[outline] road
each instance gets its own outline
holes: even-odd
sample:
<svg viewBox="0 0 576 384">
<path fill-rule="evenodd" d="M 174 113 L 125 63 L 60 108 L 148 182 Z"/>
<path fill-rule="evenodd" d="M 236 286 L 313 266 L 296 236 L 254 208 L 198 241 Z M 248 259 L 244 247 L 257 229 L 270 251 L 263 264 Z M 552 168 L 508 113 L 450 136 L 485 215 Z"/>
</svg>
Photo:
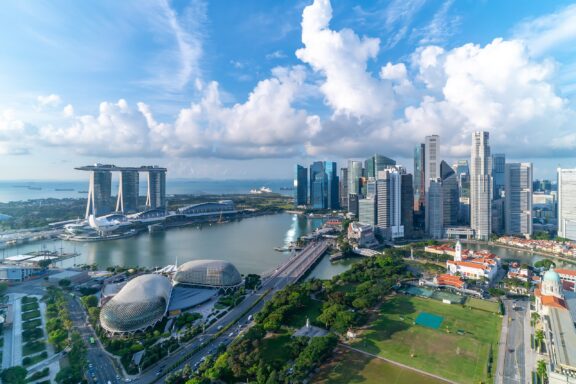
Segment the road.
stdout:
<svg viewBox="0 0 576 384">
<path fill-rule="evenodd" d="M 91 326 L 87 325 L 86 314 L 83 309 L 77 298 L 69 298 L 69 308 L 71 321 L 73 322 L 74 329 L 78 331 L 85 342 L 87 349 L 87 358 L 89 365 L 89 370 L 86 374 L 91 384 L 96 382 L 106 384 L 109 380 L 112 384 L 118 382 L 117 375 L 119 376 L 112 358 L 105 353 L 98 343 L 94 344 L 89 343 L 92 336 L 96 340 L 96 336 Z"/>
<path fill-rule="evenodd" d="M 191 351 L 200 347 L 203 342 L 207 343 L 185 361 L 180 364 L 171 371 L 181 369 L 186 363 L 193 367 L 200 362 L 203 357 L 216 351 L 220 345 L 229 345 L 238 335 L 240 329 L 249 323 L 248 318 L 261 310 L 265 303 L 272 298 L 273 294 L 301 278 L 320 256 L 325 253 L 328 247 L 328 243 L 324 241 L 312 243 L 274 271 L 271 276 L 264 280 L 260 289 L 248 297 L 240 304 L 231 310 L 228 314 L 208 328 L 204 334 L 198 337 L 172 355 L 165 358 L 146 371 L 138 378 L 136 382 L 147 384 L 157 381 L 164 382 L 164 376 L 169 372 L 156 367 L 171 367 Z M 231 325 L 230 329 L 211 341 L 207 341 L 217 333 L 219 328 L 227 326 Z"/>
<path fill-rule="evenodd" d="M 530 302 L 527 298 L 519 299 L 504 299 L 503 302 L 508 317 L 503 320 L 507 322 L 505 342 L 500 348 L 499 353 L 504 355 L 504 359 L 503 366 L 500 370 L 497 381 L 503 383 L 516 383 L 521 384 L 526 383 L 527 373 L 530 374 L 530 371 L 527 372 L 526 365 L 526 349 L 530 350 L 530 344 L 526 345 L 529 340 L 530 331 L 529 324 L 529 308 Z"/>
</svg>

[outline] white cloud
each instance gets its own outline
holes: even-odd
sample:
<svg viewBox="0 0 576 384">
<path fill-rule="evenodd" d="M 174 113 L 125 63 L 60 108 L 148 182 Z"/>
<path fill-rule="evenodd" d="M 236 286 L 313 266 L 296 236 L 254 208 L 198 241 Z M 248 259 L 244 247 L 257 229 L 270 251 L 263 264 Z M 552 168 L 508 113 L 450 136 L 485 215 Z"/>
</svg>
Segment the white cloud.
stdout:
<svg viewBox="0 0 576 384">
<path fill-rule="evenodd" d="M 266 55 L 265 58 L 268 60 L 282 59 L 287 57 L 287 56 L 284 52 L 280 50 L 277 50 L 273 52 Z"/>
<path fill-rule="evenodd" d="M 55 94 L 52 94 L 44 96 L 42 95 L 37 97 L 38 108 L 41 109 L 45 108 L 58 107 L 61 103 L 62 101 L 59 95 Z"/>
<path fill-rule="evenodd" d="M 72 117 L 74 114 L 74 109 L 72 105 L 70 104 L 69 104 L 65 106 L 62 112 L 63 116 L 66 117 Z"/>
<path fill-rule="evenodd" d="M 380 82 L 367 72 L 367 61 L 376 58 L 379 50 L 379 38 L 358 37 L 351 29 L 344 29 L 337 32 L 329 29 L 329 25 L 332 15 L 332 9 L 329 0 L 317 0 L 312 4 L 304 9 L 302 23 L 302 41 L 305 47 L 296 51 L 296 56 L 304 62 L 310 64 L 313 69 L 325 76 L 325 80 L 321 83 L 320 88 L 326 99 L 327 104 L 338 114 L 373 117 L 391 111 L 393 102 L 390 84 Z"/>
<path fill-rule="evenodd" d="M 451 16 L 449 11 L 454 3 L 454 0 L 445 0 L 435 14 L 430 22 L 423 27 L 413 30 L 413 36 L 419 39 L 419 45 L 436 44 L 443 42 L 456 33 L 462 19 L 458 16 Z"/>
<path fill-rule="evenodd" d="M 573 43 L 576 38 L 576 5 L 569 5 L 559 11 L 520 23 L 515 30 L 515 36 L 519 39 L 524 40 L 529 48 L 532 55 L 537 56 L 548 53 L 553 50 L 569 50 L 574 51 L 575 48 Z"/>
</svg>

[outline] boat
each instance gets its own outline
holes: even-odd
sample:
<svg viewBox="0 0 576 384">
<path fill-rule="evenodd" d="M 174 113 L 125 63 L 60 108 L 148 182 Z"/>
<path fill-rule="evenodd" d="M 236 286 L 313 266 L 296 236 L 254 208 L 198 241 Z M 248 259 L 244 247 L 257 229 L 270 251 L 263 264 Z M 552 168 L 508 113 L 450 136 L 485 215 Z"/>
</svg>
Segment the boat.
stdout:
<svg viewBox="0 0 576 384">
<path fill-rule="evenodd" d="M 294 190 L 294 188 L 292 187 L 281 187 L 280 190 L 287 191 Z"/>
<path fill-rule="evenodd" d="M 74 189 L 72 188 L 55 188 L 55 191 L 74 191 Z"/>
<path fill-rule="evenodd" d="M 78 193 L 83 193 L 84 194 L 89 192 L 87 191 L 78 191 Z"/>
<path fill-rule="evenodd" d="M 250 190 L 250 194 L 254 194 L 271 193 L 272 191 L 272 189 L 268 187 L 262 186 L 261 188 L 257 189 L 252 189 Z"/>
</svg>

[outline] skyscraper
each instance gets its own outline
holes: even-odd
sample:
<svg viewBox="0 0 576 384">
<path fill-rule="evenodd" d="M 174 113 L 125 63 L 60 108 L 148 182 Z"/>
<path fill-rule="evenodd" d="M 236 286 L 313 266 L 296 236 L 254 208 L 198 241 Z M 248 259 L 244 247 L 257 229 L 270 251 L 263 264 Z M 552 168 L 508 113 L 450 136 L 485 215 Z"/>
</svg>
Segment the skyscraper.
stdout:
<svg viewBox="0 0 576 384">
<path fill-rule="evenodd" d="M 376 214 L 376 201 L 374 197 L 369 197 L 371 198 L 359 199 L 358 204 L 358 213 L 359 211 L 358 218 L 359 222 L 372 225 L 376 225 L 377 221 Z"/>
<path fill-rule="evenodd" d="M 327 191 L 327 208 L 332 210 L 336 210 L 340 208 L 339 187 L 339 180 L 337 164 L 336 162 L 325 162 L 325 168 L 327 176 L 327 184 L 328 182 Z"/>
<path fill-rule="evenodd" d="M 462 225 L 470 225 L 470 171 L 467 160 L 458 160 L 456 171 L 457 176 L 458 180 L 459 194 L 459 204 L 458 223 Z"/>
<path fill-rule="evenodd" d="M 328 162 L 316 161 L 310 167 L 310 203 L 313 209 L 338 209 L 339 205 L 339 179 L 337 173 L 337 164 L 334 162 Z"/>
<path fill-rule="evenodd" d="M 349 206 L 348 199 L 348 169 L 346 168 L 341 168 L 340 171 L 339 186 L 340 204 L 341 208 L 347 211 Z"/>
<path fill-rule="evenodd" d="M 365 163 L 365 169 L 364 176 L 367 178 L 376 178 L 379 171 L 385 170 L 386 168 L 391 167 L 396 165 L 396 161 L 385 156 L 375 154 L 375 155 L 365 160 L 364 165 Z"/>
<path fill-rule="evenodd" d="M 316 161 L 310 167 L 310 185 L 310 204 L 313 209 L 326 209 L 328 206 L 327 195 L 328 197 L 327 189 L 328 185 L 327 180 L 328 177 L 325 170 L 325 166 L 324 162 Z"/>
<path fill-rule="evenodd" d="M 119 187 L 117 199 L 116 210 L 117 212 L 128 213 L 132 213 L 138 211 L 139 187 L 139 173 L 137 169 L 124 169 L 120 171 L 119 182 Z"/>
<path fill-rule="evenodd" d="M 506 161 L 505 158 L 505 154 L 492 154 L 492 166 L 493 188 L 493 198 L 494 200 L 498 199 L 502 197 L 502 192 L 506 189 L 504 188 L 505 182 L 505 165 Z"/>
<path fill-rule="evenodd" d="M 471 214 L 471 228 L 475 230 L 476 239 L 483 240 L 488 240 L 491 234 L 491 215 L 492 178 L 491 174 L 492 168 L 489 141 L 489 133 L 482 131 L 473 132 L 472 139 L 470 170 L 470 176 L 471 194 L 470 198 Z"/>
<path fill-rule="evenodd" d="M 413 185 L 413 176 L 410 174 L 401 174 L 401 224 L 404 229 L 404 238 L 412 238 L 413 234 L 413 198 L 414 194 Z"/>
<path fill-rule="evenodd" d="M 348 160 L 348 194 L 358 194 L 360 191 L 360 179 L 362 176 L 362 161 Z"/>
<path fill-rule="evenodd" d="M 348 160 L 348 176 L 347 182 L 348 186 L 347 188 L 348 198 L 348 212 L 357 214 L 358 203 L 360 191 L 360 180 L 362 176 L 362 161 Z M 349 200 L 354 200 L 353 205 Z M 355 197 L 351 197 L 352 194 Z"/>
<path fill-rule="evenodd" d="M 112 211 L 111 184 L 112 175 L 109 170 L 95 169 L 90 174 L 87 208 L 85 216 L 87 219 L 91 214 L 97 217 L 110 213 Z"/>
<path fill-rule="evenodd" d="M 300 165 L 296 165 L 295 169 L 294 190 L 294 206 L 307 205 L 308 183 L 308 169 L 305 167 Z"/>
<path fill-rule="evenodd" d="M 425 185 L 426 187 L 425 178 L 425 144 L 420 144 L 415 147 L 414 152 L 414 175 L 413 179 L 414 199 L 414 211 L 419 211 L 423 208 L 425 201 Z"/>
<path fill-rule="evenodd" d="M 148 172 L 147 198 L 146 203 L 147 208 L 151 209 L 160 208 L 166 208 L 166 168 L 162 168 L 155 166 L 150 167 L 146 167 Z"/>
<path fill-rule="evenodd" d="M 426 223 L 426 228 L 429 235 L 433 238 L 438 239 L 443 237 L 444 228 L 443 223 L 444 225 L 444 203 L 442 189 L 442 182 L 440 178 L 430 180 L 427 192 Z"/>
<path fill-rule="evenodd" d="M 443 224 L 444 228 L 451 226 L 455 226 L 458 224 L 459 202 L 459 192 L 457 176 L 453 169 L 444 161 L 442 161 L 440 167 L 442 189 L 443 211 Z"/>
<path fill-rule="evenodd" d="M 557 175 L 558 207 L 558 237 L 565 238 L 572 240 L 576 240 L 576 168 L 571 169 L 557 168 Z"/>
<path fill-rule="evenodd" d="M 382 235 L 391 240 L 402 237 L 404 237 L 404 228 L 401 222 L 401 201 L 402 197 L 401 192 L 401 174 L 395 169 L 389 169 L 378 172 L 378 178 L 376 182 L 377 194 L 377 226 Z"/>
<path fill-rule="evenodd" d="M 509 235 L 522 235 L 529 238 L 532 234 L 532 175 L 533 171 L 531 163 L 510 163 L 505 165 L 505 232 Z"/>
<path fill-rule="evenodd" d="M 440 178 L 440 144 L 438 135 L 425 136 L 425 142 L 424 146 L 425 152 L 424 157 L 425 165 L 424 170 L 425 174 L 425 178 L 424 182 L 425 186 L 424 189 L 427 190 L 427 186 L 430 184 L 430 180 Z"/>
</svg>

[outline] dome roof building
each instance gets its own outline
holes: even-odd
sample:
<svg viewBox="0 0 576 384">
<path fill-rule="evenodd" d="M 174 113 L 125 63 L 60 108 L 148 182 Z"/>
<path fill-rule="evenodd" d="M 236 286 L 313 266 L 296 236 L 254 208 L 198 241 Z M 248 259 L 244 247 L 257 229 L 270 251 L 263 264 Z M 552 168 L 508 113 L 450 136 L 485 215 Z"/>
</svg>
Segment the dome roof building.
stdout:
<svg viewBox="0 0 576 384">
<path fill-rule="evenodd" d="M 542 280 L 541 291 L 542 295 L 549 296 L 554 296 L 559 298 L 563 298 L 562 285 L 561 280 L 559 275 L 552 266 L 544 275 Z"/>
<path fill-rule="evenodd" d="M 102 327 L 108 332 L 114 334 L 133 333 L 147 328 L 153 326 L 163 318 L 167 310 L 169 304 L 172 287 L 169 279 L 161 275 L 149 274 L 139 276 L 131 280 L 109 301 L 102 308 L 100 314 L 100 322 Z"/>
<path fill-rule="evenodd" d="M 238 286 L 243 282 L 240 274 L 234 265 L 229 262 L 220 260 L 194 260 L 185 263 L 178 267 L 173 279 L 175 283 L 200 286 L 216 288 L 228 288 Z"/>
</svg>

